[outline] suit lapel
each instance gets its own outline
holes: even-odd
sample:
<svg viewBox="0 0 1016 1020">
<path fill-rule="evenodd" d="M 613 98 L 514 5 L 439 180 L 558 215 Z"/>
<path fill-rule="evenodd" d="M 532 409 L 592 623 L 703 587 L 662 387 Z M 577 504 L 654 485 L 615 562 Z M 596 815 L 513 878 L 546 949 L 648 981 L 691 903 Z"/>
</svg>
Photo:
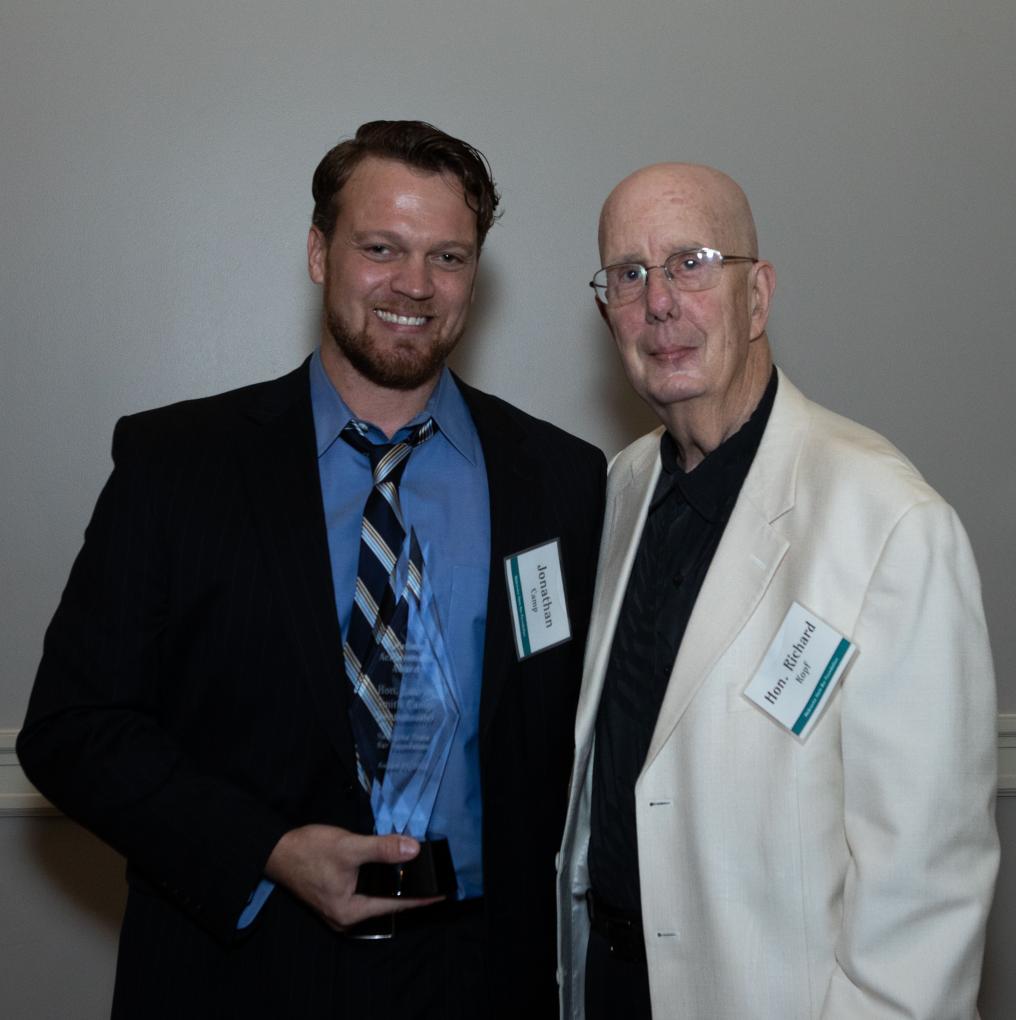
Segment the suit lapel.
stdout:
<svg viewBox="0 0 1016 1020">
<path fill-rule="evenodd" d="M 355 775 L 355 759 L 347 709 L 341 638 L 336 614 L 325 523 L 318 471 L 307 362 L 294 372 L 259 389 L 258 397 L 249 410 L 255 426 L 252 440 L 242 443 L 238 451 L 256 530 L 280 608 L 297 650 L 302 674 L 310 688 L 324 726 L 345 766 Z"/>
<path fill-rule="evenodd" d="M 743 628 L 758 605 L 789 545 L 754 508 L 739 503 L 732 514 L 697 599 L 679 650 L 661 707 L 646 761 L 647 767 L 668 739 L 707 675 Z"/>
<path fill-rule="evenodd" d="M 806 415 L 804 398 L 781 373 L 776 399 L 759 448 L 696 601 L 674 665 L 646 759 L 647 768 L 670 737 L 704 680 L 746 625 L 769 586 L 791 543 L 773 528 L 773 522 L 793 508 L 797 465 L 804 436 Z"/>
<path fill-rule="evenodd" d="M 531 545 L 533 507 L 541 507 L 544 496 L 541 477 L 528 448 L 525 430 L 502 402 L 470 387 L 455 377 L 472 416 L 482 446 L 488 485 L 491 524 L 490 561 L 480 714 L 481 741 L 489 728 L 502 692 L 517 659 L 511 628 L 504 570 L 504 558 Z"/>
</svg>

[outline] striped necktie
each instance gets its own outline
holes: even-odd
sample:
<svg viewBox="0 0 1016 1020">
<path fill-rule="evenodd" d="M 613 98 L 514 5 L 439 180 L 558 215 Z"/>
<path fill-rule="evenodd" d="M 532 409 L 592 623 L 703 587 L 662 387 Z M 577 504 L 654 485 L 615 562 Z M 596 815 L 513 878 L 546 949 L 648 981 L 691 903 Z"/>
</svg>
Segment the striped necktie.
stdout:
<svg viewBox="0 0 1016 1020">
<path fill-rule="evenodd" d="M 365 437 L 366 425 L 352 420 L 340 434 L 345 441 L 370 459 L 374 483 L 363 512 L 355 593 L 344 650 L 346 676 L 353 689 L 349 712 L 356 750 L 359 782 L 369 795 L 373 781 L 383 782 L 393 729 L 404 658 L 410 594 L 419 599 L 423 562 L 414 530 L 411 535 L 408 566 L 403 584 L 397 580 L 398 566 L 407 537 L 399 496 L 399 484 L 413 449 L 432 437 L 437 429 L 432 417 L 412 429 L 405 440 L 392 444 L 373 444 Z"/>
</svg>

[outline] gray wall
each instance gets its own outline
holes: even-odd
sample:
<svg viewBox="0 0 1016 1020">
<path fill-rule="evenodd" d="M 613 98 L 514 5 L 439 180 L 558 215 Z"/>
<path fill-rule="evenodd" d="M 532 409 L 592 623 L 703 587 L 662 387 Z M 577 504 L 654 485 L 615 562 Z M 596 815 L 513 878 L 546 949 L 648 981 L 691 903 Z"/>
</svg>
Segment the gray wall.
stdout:
<svg viewBox="0 0 1016 1020">
<path fill-rule="evenodd" d="M 585 284 L 596 265 L 595 220 L 602 197 L 619 178 L 640 164 L 669 157 L 712 162 L 743 182 L 756 209 L 764 254 L 777 264 L 779 282 L 771 333 L 779 362 L 809 395 L 888 434 L 961 512 L 980 562 L 1003 711 L 1016 713 L 1016 629 L 1009 625 L 1016 551 L 1013 421 L 1014 347 L 1016 14 L 1011 0 L 860 0 L 838 5 L 790 0 L 647 0 L 635 5 L 586 0 L 480 6 L 473 0 L 380 0 L 374 3 L 155 0 L 0 0 L 0 521 L 0 731 L 19 727 L 44 632 L 104 477 L 113 422 L 123 413 L 272 376 L 298 363 L 313 343 L 317 299 L 303 268 L 310 172 L 325 150 L 364 119 L 411 116 L 427 119 L 474 142 L 489 156 L 505 197 L 505 216 L 489 238 L 474 321 L 456 365 L 473 381 L 583 435 L 612 453 L 652 422 L 628 394 Z M 10 1016 L 102 1016 L 109 989 L 109 949 L 120 893 L 116 858 L 60 819 L 0 818 L 0 1004 Z M 1010 862 L 993 922 L 984 1015 L 1001 1018 L 1016 988 L 1002 963 L 1016 889 Z M 1004 837 L 1014 847 L 1016 817 L 1004 815 Z"/>
</svg>

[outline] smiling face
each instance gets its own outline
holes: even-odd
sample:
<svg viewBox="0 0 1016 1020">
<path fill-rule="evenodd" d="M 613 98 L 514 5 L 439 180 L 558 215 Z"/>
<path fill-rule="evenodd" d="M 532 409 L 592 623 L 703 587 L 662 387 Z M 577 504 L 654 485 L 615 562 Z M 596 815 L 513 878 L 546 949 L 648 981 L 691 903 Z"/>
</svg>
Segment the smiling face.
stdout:
<svg viewBox="0 0 1016 1020">
<path fill-rule="evenodd" d="M 454 176 L 420 172 L 394 160 L 367 157 L 356 167 L 341 192 L 337 219 L 330 241 L 314 226 L 308 238 L 308 261 L 311 280 L 324 286 L 324 329 L 321 354 L 328 373 L 346 399 L 371 387 L 401 391 L 429 390 L 464 330 L 473 291 L 478 256 L 476 216 L 466 203 L 463 189 Z"/>
<path fill-rule="evenodd" d="M 774 276 L 769 263 L 727 263 L 715 288 L 698 292 L 679 291 L 659 269 L 650 272 L 644 295 L 621 307 L 600 307 L 615 339 L 629 381 L 681 443 L 681 429 L 691 423 L 695 429 L 704 421 L 721 441 L 743 424 L 762 395 L 771 365 L 764 333 Z M 749 208 L 741 190 L 728 178 L 710 168 L 664 163 L 637 172 L 617 186 L 606 202 L 600 222 L 600 251 L 603 266 L 627 261 L 658 267 L 674 252 L 709 246 L 729 255 L 755 255 L 756 241 Z M 714 445 L 709 437 L 703 437 L 706 446 Z"/>
</svg>

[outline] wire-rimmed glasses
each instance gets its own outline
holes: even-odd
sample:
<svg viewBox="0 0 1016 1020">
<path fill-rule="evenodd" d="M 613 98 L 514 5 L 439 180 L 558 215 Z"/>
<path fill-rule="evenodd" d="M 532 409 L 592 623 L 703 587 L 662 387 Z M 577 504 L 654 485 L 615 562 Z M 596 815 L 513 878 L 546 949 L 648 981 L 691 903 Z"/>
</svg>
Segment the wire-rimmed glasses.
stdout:
<svg viewBox="0 0 1016 1020">
<path fill-rule="evenodd" d="M 650 270 L 661 269 L 669 281 L 682 291 L 701 291 L 710 289 L 719 283 L 723 267 L 726 263 L 749 262 L 754 263 L 759 260 L 751 256 L 727 255 L 711 248 L 704 247 L 679 251 L 670 255 L 662 265 L 648 266 L 635 262 L 619 263 L 604 267 L 597 271 L 589 285 L 593 287 L 601 301 L 612 307 L 626 304 L 636 299 L 645 292 Z"/>
</svg>

